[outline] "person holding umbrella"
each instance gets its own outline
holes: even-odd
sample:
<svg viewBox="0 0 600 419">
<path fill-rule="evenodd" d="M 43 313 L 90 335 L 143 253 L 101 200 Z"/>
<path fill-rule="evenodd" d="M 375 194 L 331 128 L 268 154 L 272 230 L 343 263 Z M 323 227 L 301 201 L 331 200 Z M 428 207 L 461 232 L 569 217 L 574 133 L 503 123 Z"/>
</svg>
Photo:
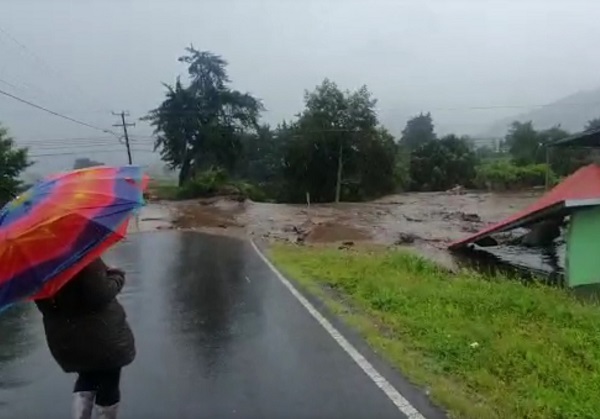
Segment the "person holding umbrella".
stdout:
<svg viewBox="0 0 600 419">
<path fill-rule="evenodd" d="M 116 419 L 120 398 L 119 384 L 122 368 L 134 361 L 136 354 L 134 337 L 123 308 L 116 298 L 125 283 L 125 272 L 119 269 L 108 267 L 101 258 L 102 254 L 125 236 L 130 218 L 144 203 L 143 194 L 149 179 L 137 166 L 111 167 L 103 166 L 79 170 L 49 177 L 21 195 L 0 210 L 0 312 L 11 305 L 23 301 L 34 301 L 42 314 L 47 343 L 52 356 L 65 372 L 78 374 L 75 385 L 72 411 L 73 419 L 90 419 L 95 404 L 100 419 Z"/>
<path fill-rule="evenodd" d="M 96 259 L 84 268 L 57 293 L 51 298 L 41 299 L 34 301 L 42 314 L 47 342 L 51 353 L 56 361 L 65 372 L 78 374 L 74 390 L 72 413 L 74 419 L 90 419 L 95 402 L 99 418 L 106 419 L 116 418 L 120 395 L 119 383 L 122 368 L 133 361 L 136 353 L 133 334 L 127 322 L 125 311 L 116 298 L 124 285 L 125 275 L 122 270 L 107 267 L 101 259 Z"/>
</svg>

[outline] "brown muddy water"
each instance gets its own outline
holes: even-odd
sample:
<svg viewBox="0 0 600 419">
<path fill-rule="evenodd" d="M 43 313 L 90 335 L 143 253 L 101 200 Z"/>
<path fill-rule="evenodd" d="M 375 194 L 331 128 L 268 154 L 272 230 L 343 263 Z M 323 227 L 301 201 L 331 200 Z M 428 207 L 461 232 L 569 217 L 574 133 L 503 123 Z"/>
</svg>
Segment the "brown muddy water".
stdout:
<svg viewBox="0 0 600 419">
<path fill-rule="evenodd" d="M 459 195 L 447 192 L 433 193 L 409 193 L 389 196 L 369 203 L 354 203 L 299 205 L 260 203 L 223 198 L 190 201 L 172 204 L 175 211 L 175 223 L 176 227 L 227 235 L 246 235 L 268 241 L 282 241 L 314 245 L 329 244 L 359 245 L 368 244 L 408 248 L 449 268 L 456 268 L 469 259 L 485 260 L 495 264 L 509 264 L 523 270 L 546 274 L 561 270 L 564 265 L 564 246 L 558 246 L 555 254 L 537 249 L 523 248 L 519 246 L 499 246 L 491 248 L 478 248 L 466 258 L 450 254 L 446 249 L 450 243 L 478 231 L 511 215 L 527 206 L 539 197 L 540 191 L 501 194 L 472 192 Z"/>
</svg>

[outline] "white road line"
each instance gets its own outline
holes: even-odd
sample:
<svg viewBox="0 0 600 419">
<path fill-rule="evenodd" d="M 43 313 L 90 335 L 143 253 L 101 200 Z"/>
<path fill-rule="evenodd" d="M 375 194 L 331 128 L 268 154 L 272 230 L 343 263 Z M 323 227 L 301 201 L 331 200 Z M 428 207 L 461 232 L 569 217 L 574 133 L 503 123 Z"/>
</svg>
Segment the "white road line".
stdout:
<svg viewBox="0 0 600 419">
<path fill-rule="evenodd" d="M 251 240 L 252 246 L 259 256 L 283 284 L 302 305 L 356 363 L 364 372 L 386 395 L 396 406 L 400 412 L 410 419 L 425 419 L 425 417 L 401 395 L 399 391 L 381 375 L 365 357 L 328 321 L 278 270 L 261 251 L 253 240 Z"/>
<path fill-rule="evenodd" d="M 249 277 L 247 276 L 245 276 L 246 281 L 249 283 L 251 282 Z"/>
</svg>

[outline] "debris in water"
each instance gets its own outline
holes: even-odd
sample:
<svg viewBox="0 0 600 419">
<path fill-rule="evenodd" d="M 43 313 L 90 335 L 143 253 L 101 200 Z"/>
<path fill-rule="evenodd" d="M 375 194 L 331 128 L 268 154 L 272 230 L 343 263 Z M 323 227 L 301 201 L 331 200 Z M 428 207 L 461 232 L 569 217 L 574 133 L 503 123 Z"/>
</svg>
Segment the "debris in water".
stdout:
<svg viewBox="0 0 600 419">
<path fill-rule="evenodd" d="M 399 233 L 398 235 L 398 239 L 393 243 L 396 245 L 402 245 L 411 244 L 415 242 L 418 238 L 416 235 L 408 233 Z"/>
</svg>

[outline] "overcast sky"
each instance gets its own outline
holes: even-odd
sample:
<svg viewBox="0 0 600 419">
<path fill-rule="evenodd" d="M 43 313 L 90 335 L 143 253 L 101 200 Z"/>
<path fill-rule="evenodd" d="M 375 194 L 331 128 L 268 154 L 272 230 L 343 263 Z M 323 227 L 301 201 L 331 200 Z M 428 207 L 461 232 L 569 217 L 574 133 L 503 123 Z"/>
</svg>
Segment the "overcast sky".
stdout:
<svg viewBox="0 0 600 419">
<path fill-rule="evenodd" d="M 342 87 L 352 89 L 366 83 L 377 99 L 381 121 L 397 134 L 410 116 L 422 111 L 432 111 L 438 131 L 475 134 L 499 118 L 524 111 L 501 107 L 540 105 L 581 90 L 600 88 L 600 55 L 596 53 L 600 33 L 598 1 L 506 0 L 439 1 L 363 0 L 216 0 L 212 1 L 152 0 L 0 0 L 0 89 L 102 128 L 109 128 L 116 120 L 109 111 L 130 110 L 132 122 L 160 103 L 163 93 L 161 82 L 170 83 L 186 69 L 176 61 L 188 44 L 220 54 L 230 62 L 229 71 L 235 88 L 248 91 L 262 99 L 268 110 L 263 119 L 274 124 L 297 113 L 302 107 L 303 92 L 328 76 Z M 90 155 L 114 164 L 126 161 L 118 143 L 104 134 L 45 114 L 0 95 L 0 119 L 19 141 L 35 144 L 31 153 L 40 155 L 40 167 L 55 169 L 72 163 L 74 155 L 58 157 L 49 154 L 95 150 L 93 140 L 45 142 L 41 147 L 39 140 L 73 137 L 104 137 L 97 142 L 117 152 Z M 140 136 L 148 135 L 151 130 L 139 123 L 131 132 Z M 145 138 L 137 138 L 136 149 L 150 149 Z M 146 163 L 152 155 L 138 151 L 136 159 Z M 469 109 L 484 106 L 500 108 L 484 110 Z"/>
</svg>

